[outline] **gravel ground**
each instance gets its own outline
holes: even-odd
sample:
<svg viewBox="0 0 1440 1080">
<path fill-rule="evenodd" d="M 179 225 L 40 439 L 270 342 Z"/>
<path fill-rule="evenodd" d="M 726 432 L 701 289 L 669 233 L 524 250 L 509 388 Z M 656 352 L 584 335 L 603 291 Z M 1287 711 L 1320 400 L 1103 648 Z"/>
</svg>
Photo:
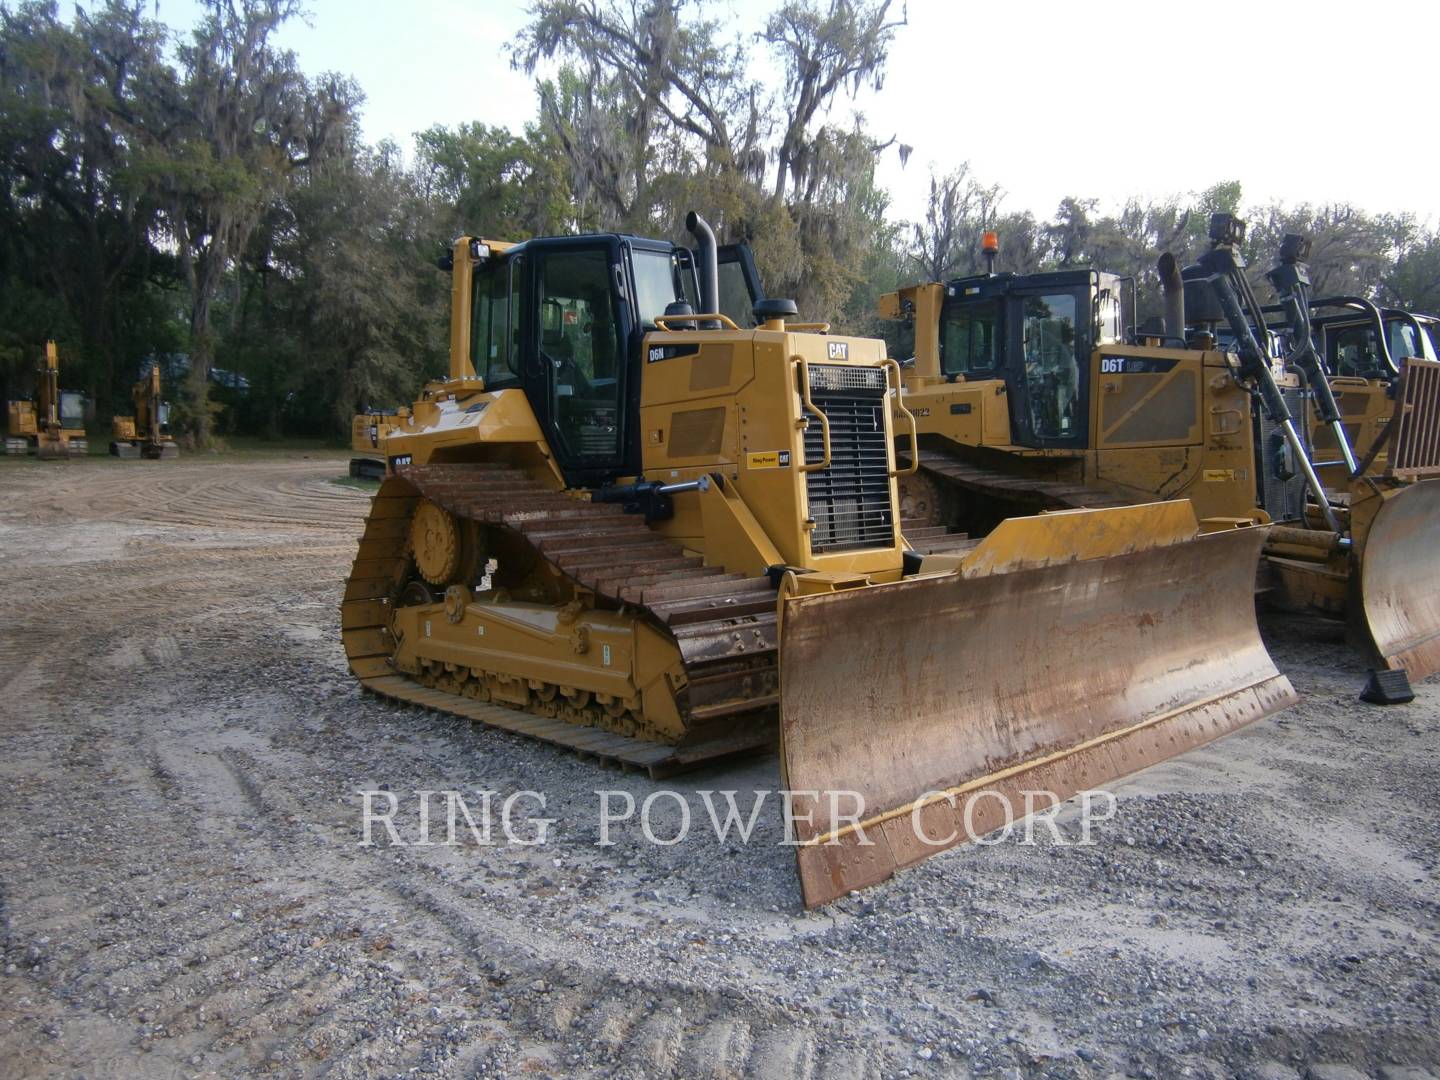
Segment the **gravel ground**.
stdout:
<svg viewBox="0 0 1440 1080">
<path fill-rule="evenodd" d="M 1 464 L 0 803 L 0 1076 L 925 1076 L 1407 1078 L 1440 1076 L 1436 768 L 1440 737 L 1440 685 L 1423 685 L 1413 705 L 1378 710 L 1355 702 L 1364 669 L 1325 623 L 1267 619 L 1266 639 L 1306 701 L 1290 711 L 1115 786 L 1119 808 L 1086 848 L 1053 840 L 958 849 L 817 913 L 804 913 L 776 812 L 763 812 L 749 847 L 703 835 L 702 790 L 779 788 L 773 755 L 656 784 L 530 741 L 362 695 L 347 675 L 338 639 L 338 602 L 367 495 L 337 482 L 343 458 Z M 418 838 L 416 790 L 544 791 L 553 825 L 545 845 L 360 846 L 362 788 L 395 794 L 401 838 Z M 689 797 L 698 828 L 684 844 L 650 846 L 632 822 L 616 826 L 611 847 L 596 847 L 596 789 L 626 790 L 639 801 L 664 786 Z M 678 805 L 662 795 L 651 818 L 661 836 L 678 826 Z M 530 836 L 530 802 L 519 797 L 519 833 Z M 1070 810 L 1061 837 L 1079 835 Z"/>
</svg>

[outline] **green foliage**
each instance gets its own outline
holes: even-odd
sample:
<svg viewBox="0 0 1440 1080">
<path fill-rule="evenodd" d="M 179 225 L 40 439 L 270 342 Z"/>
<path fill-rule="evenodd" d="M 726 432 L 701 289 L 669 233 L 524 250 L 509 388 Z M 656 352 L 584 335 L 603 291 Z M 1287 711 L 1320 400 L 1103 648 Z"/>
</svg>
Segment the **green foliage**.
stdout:
<svg viewBox="0 0 1440 1080">
<path fill-rule="evenodd" d="M 356 409 L 399 405 L 446 365 L 449 287 L 433 258 L 462 231 L 500 239 L 614 229 L 682 240 L 685 211 L 700 209 L 726 241 L 749 241 L 769 294 L 796 298 L 804 315 L 862 335 L 888 331 L 875 315 L 879 296 L 904 284 L 983 272 L 982 232 L 1000 232 L 999 271 L 1094 266 L 1137 278 L 1141 318 L 1161 310 L 1154 260 L 1165 249 L 1187 262 L 1204 250 L 1210 213 L 1239 212 L 1251 222 L 1246 254 L 1263 297 L 1263 272 L 1286 231 L 1310 235 L 1316 293 L 1354 292 L 1415 309 L 1440 310 L 1440 233 L 1406 214 L 1370 215 L 1349 206 L 1246 205 L 1237 181 L 1153 201 L 1066 197 L 1047 218 L 1007 206 L 1003 189 L 961 169 L 933 178 L 925 205 L 895 208 L 875 182 L 876 158 L 890 149 L 858 115 L 844 115 L 858 89 L 882 85 L 890 44 L 906 24 L 888 0 L 779 0 L 756 32 L 734 32 L 713 0 L 537 0 L 510 53 L 517 68 L 537 71 L 535 120 L 519 132 L 468 123 L 422 131 L 407 162 L 396 145 L 367 146 L 358 133 L 362 89 L 339 75 L 308 76 L 274 41 L 298 0 L 205 0 L 199 24 L 178 34 L 150 18 L 147 0 L 105 0 L 64 20 L 54 0 L 0 4 L 0 374 L 7 396 L 27 395 L 44 340 L 60 342 L 64 383 L 92 395 L 100 422 L 128 409 L 130 386 L 151 358 L 163 358 L 176 422 L 204 437 L 343 437 Z"/>
</svg>

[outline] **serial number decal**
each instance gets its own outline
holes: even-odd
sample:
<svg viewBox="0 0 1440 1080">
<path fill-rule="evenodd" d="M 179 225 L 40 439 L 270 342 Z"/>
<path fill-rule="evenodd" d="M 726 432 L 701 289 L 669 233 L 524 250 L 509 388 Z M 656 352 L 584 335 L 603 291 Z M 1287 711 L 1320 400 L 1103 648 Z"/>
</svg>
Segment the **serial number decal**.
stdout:
<svg viewBox="0 0 1440 1080">
<path fill-rule="evenodd" d="M 1232 482 L 1236 480 L 1236 470 L 1232 469 L 1205 469 L 1203 473 L 1204 482 Z"/>
<path fill-rule="evenodd" d="M 699 344 L 689 344 L 667 345 L 650 346 L 647 351 L 647 362 L 651 363 L 685 356 L 694 355 L 699 352 Z"/>
<path fill-rule="evenodd" d="M 747 454 L 747 469 L 755 469 L 786 468 L 790 466 L 791 454 L 789 450 L 753 452 Z"/>
<path fill-rule="evenodd" d="M 829 360 L 848 360 L 848 342 L 832 341 L 827 343 L 827 352 Z"/>
<path fill-rule="evenodd" d="M 918 407 L 911 410 L 913 415 L 918 418 L 930 417 L 930 409 L 927 407 Z"/>
<path fill-rule="evenodd" d="M 1179 361 L 1172 358 L 1157 358 L 1102 356 L 1100 360 L 1100 374 L 1157 374 L 1170 372 Z"/>
</svg>

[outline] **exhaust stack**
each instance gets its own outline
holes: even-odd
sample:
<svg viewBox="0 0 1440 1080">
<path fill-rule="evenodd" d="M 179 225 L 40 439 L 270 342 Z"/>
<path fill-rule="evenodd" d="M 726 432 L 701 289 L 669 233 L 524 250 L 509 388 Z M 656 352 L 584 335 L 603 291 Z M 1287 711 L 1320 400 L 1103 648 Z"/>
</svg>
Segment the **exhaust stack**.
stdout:
<svg viewBox="0 0 1440 1080">
<path fill-rule="evenodd" d="M 1184 285 L 1178 262 L 1170 252 L 1164 252 L 1158 261 L 1157 270 L 1164 297 L 1164 312 L 1165 330 L 1167 337 L 1174 338 L 1182 342 L 1186 341 L 1186 325 Z"/>
<path fill-rule="evenodd" d="M 707 221 L 694 211 L 687 213 L 686 228 L 695 238 L 699 247 L 698 262 L 700 282 L 699 305 L 703 314 L 716 314 L 719 310 L 718 256 L 715 234 Z M 701 324 L 701 328 L 710 329 L 719 328 L 713 320 Z"/>
</svg>

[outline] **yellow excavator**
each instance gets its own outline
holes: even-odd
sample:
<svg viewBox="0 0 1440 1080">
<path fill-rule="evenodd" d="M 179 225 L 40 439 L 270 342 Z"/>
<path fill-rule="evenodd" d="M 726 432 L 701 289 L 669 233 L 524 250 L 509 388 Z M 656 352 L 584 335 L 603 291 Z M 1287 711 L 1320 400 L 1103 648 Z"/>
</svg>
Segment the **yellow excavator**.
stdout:
<svg viewBox="0 0 1440 1080">
<path fill-rule="evenodd" d="M 1249 591 L 1265 530 L 1247 524 L 1203 535 L 1185 501 L 1014 519 L 965 551 L 922 557 L 902 537 L 893 431 L 915 429 L 899 398 L 900 370 L 878 341 L 829 334 L 827 325 L 797 322 L 793 301 L 763 298 L 745 247 L 718 248 L 709 225 L 691 213 L 695 249 L 632 236 L 592 235 L 505 242 L 461 236 L 440 263 L 452 276 L 450 375 L 426 386 L 401 423 L 380 441 L 388 472 L 372 502 L 340 611 L 349 668 L 368 690 L 558 744 L 658 776 L 779 741 L 805 904 L 818 905 L 1004 823 L 1001 807 L 1021 817 L 1023 791 L 1044 789 L 1060 799 L 1204 743 L 1296 700 L 1259 638 Z"/>
<path fill-rule="evenodd" d="M 1406 420 L 1383 472 L 1366 476 L 1359 461 L 1346 467 L 1343 485 L 1329 490 L 1320 480 L 1305 435 L 1306 395 L 1328 385 L 1310 356 L 1276 359 L 1257 337 L 1267 320 L 1244 275 L 1242 223 L 1226 214 L 1211 220 L 1211 250 L 1183 273 L 1172 256 L 1162 257 L 1159 269 L 1166 296 L 1164 329 L 1128 336 L 1121 321 L 1125 280 L 1090 268 L 1024 275 L 991 274 L 906 288 L 880 299 L 881 315 L 914 321 L 915 358 L 907 373 L 904 402 L 917 419 L 919 473 L 902 479 L 903 512 L 938 532 L 919 538 L 931 551 L 961 547 L 1017 513 L 1188 499 L 1206 530 L 1231 528 L 1237 521 L 1274 522 L 1265 548 L 1265 594 L 1280 605 L 1348 615 L 1352 635 L 1376 664 L 1364 694 L 1367 701 L 1409 700 L 1408 678 L 1423 678 L 1440 668 L 1440 574 L 1423 547 L 1440 519 L 1440 447 L 1433 435 L 1440 412 L 1439 364 L 1412 359 L 1404 406 Z M 1270 274 L 1285 308 L 1309 308 L 1298 251 L 1287 251 Z M 992 260 L 998 246 L 992 233 L 984 239 Z"/>
<path fill-rule="evenodd" d="M 34 400 L 8 401 L 5 449 L 7 455 L 34 454 L 41 459 L 51 459 L 83 456 L 89 451 L 84 424 L 84 394 L 59 389 L 58 351 L 55 341 L 47 341 L 42 364 L 37 370 L 37 391 Z"/>
<path fill-rule="evenodd" d="M 172 459 L 179 456 L 179 449 L 169 430 L 169 404 L 162 400 L 159 363 L 151 365 L 148 375 L 136 382 L 132 388 L 134 414 L 130 416 L 115 416 L 112 420 L 112 439 L 110 445 L 110 454 L 123 459 Z"/>
</svg>

